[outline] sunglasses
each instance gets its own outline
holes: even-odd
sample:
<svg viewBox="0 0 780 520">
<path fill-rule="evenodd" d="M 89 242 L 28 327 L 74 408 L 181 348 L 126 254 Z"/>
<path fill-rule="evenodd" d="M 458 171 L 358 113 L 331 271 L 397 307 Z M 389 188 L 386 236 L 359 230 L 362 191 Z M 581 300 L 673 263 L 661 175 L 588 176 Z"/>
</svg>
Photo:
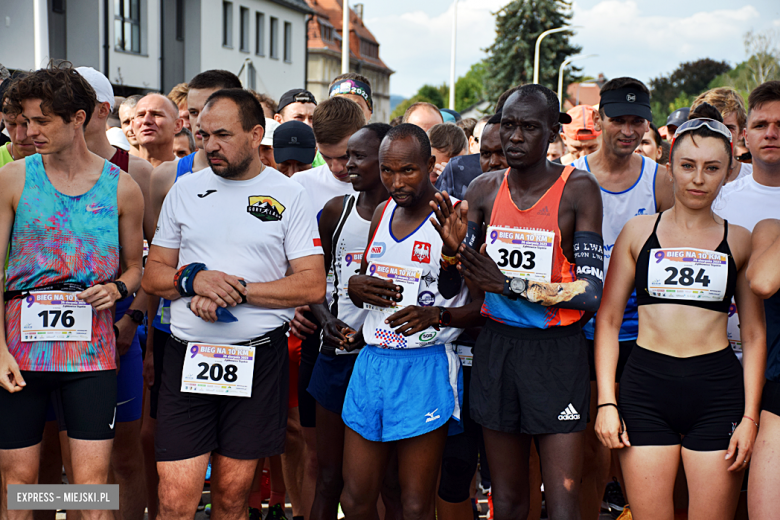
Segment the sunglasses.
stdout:
<svg viewBox="0 0 780 520">
<path fill-rule="evenodd" d="M 724 124 L 712 119 L 704 118 L 696 118 L 698 119 L 689 120 L 680 125 L 675 132 L 672 143 L 680 136 L 686 132 L 695 130 L 703 126 L 726 137 L 731 144 L 732 142 L 732 133 Z"/>
</svg>

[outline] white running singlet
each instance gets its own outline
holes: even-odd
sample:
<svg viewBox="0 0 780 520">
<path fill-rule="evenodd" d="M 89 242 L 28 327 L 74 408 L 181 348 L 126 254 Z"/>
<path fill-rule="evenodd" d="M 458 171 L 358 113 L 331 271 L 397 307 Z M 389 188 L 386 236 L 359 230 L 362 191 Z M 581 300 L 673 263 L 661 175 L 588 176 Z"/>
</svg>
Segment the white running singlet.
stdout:
<svg viewBox="0 0 780 520">
<path fill-rule="evenodd" d="M 348 284 L 350 277 L 359 273 L 363 256 L 368 240 L 371 222 L 362 218 L 356 208 L 358 195 L 346 195 L 345 204 L 337 224 L 332 241 L 332 258 L 330 270 L 334 275 L 334 282 L 335 286 L 331 296 L 332 301 L 329 307 L 331 314 L 355 330 L 359 330 L 363 323 L 369 311 L 354 305 L 351 300 L 348 293 Z M 348 354 L 357 354 L 360 350 L 354 350 Z M 347 351 L 336 351 L 340 354 Z"/>
<path fill-rule="evenodd" d="M 465 305 L 469 300 L 468 290 L 462 281 L 460 293 L 448 300 L 444 299 L 438 288 L 438 277 L 440 269 L 442 241 L 438 233 L 429 220 L 432 213 L 411 234 L 401 239 L 396 238 L 392 231 L 392 222 L 397 205 L 391 197 L 387 203 L 379 223 L 366 251 L 370 275 L 372 265 L 376 266 L 406 269 L 412 271 L 421 270 L 419 282 L 417 288 L 415 305 L 424 306 L 459 307 Z M 463 329 L 443 327 L 438 331 L 432 327 L 411 336 L 401 336 L 385 323 L 388 313 L 372 309 L 367 315 L 363 327 L 363 334 L 367 344 L 389 349 L 404 349 L 425 347 L 453 342 L 461 333 Z M 453 198 L 453 203 L 459 202 Z"/>
<path fill-rule="evenodd" d="M 639 177 L 631 187 L 621 192 L 612 192 L 601 188 L 603 211 L 602 233 L 604 244 L 604 273 L 606 277 L 612 250 L 619 235 L 626 223 L 635 216 L 642 215 L 649 215 L 657 213 L 655 193 L 655 183 L 658 170 L 658 164 L 642 155 L 642 163 Z M 632 294 L 628 301 L 620 331 L 619 340 L 624 341 L 636 339 L 638 332 L 638 311 L 635 294 Z M 573 167 L 591 172 L 586 155 L 572 163 Z M 594 340 L 594 318 L 583 327 L 586 338 Z"/>
</svg>

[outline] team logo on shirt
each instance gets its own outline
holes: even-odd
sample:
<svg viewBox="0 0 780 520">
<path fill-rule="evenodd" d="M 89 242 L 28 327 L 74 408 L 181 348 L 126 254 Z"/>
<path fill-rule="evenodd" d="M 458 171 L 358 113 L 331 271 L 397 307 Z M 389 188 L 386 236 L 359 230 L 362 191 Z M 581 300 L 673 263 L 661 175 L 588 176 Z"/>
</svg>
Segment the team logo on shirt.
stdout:
<svg viewBox="0 0 780 520">
<path fill-rule="evenodd" d="M 411 260 L 417 262 L 429 264 L 431 257 L 431 244 L 422 242 L 418 242 L 414 242 L 412 255 Z"/>
<path fill-rule="evenodd" d="M 433 293 L 429 291 L 422 291 L 418 296 L 418 304 L 425 307 L 429 306 L 433 306 L 435 301 L 435 297 Z"/>
<path fill-rule="evenodd" d="M 369 258 L 373 259 L 382 257 L 385 253 L 386 245 L 384 242 L 375 242 L 371 244 L 370 249 L 368 253 L 369 254 Z"/>
<path fill-rule="evenodd" d="M 276 221 L 280 221 L 286 208 L 274 198 L 270 196 L 251 196 L 248 198 L 249 204 L 246 211 L 263 222 Z"/>
</svg>

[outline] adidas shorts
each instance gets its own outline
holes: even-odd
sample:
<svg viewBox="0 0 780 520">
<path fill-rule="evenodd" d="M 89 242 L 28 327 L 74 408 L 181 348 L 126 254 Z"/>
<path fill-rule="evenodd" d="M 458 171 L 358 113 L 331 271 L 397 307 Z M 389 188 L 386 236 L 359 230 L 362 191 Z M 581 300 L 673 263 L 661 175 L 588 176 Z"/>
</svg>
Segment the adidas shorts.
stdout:
<svg viewBox="0 0 780 520">
<path fill-rule="evenodd" d="M 578 324 L 546 329 L 523 329 L 488 320 L 479 337 L 473 350 L 473 367 L 470 391 L 470 410 L 472 418 L 484 427 L 501 432 L 535 435 L 579 432 L 584 430 L 588 421 L 590 393 L 589 366 L 585 339 Z"/>
</svg>

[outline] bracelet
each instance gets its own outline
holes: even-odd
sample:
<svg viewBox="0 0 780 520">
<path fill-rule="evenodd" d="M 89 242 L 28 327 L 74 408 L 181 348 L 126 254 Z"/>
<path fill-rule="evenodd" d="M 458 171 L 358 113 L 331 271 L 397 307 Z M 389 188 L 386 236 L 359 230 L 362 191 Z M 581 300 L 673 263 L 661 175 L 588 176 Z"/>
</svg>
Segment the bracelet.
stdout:
<svg viewBox="0 0 780 520">
<path fill-rule="evenodd" d="M 610 406 L 615 408 L 617 411 L 619 417 L 620 423 L 620 429 L 618 435 L 622 435 L 624 433 L 623 424 L 624 426 L 624 421 L 617 404 L 613 403 L 606 403 L 597 406 L 597 409 Z"/>
<path fill-rule="evenodd" d="M 458 263 L 457 257 L 455 256 L 449 256 L 442 254 L 441 255 L 441 260 L 442 264 L 454 265 Z"/>
<path fill-rule="evenodd" d="M 207 269 L 204 263 L 191 263 L 183 266 L 175 273 L 173 283 L 175 287 L 181 296 L 188 297 L 196 295 L 194 288 L 194 279 L 198 272 Z"/>
<path fill-rule="evenodd" d="M 747 418 L 748 419 L 752 422 L 753 422 L 758 429 L 759 425 L 754 419 L 749 416 L 745 415 L 743 415 L 743 418 Z"/>
</svg>

